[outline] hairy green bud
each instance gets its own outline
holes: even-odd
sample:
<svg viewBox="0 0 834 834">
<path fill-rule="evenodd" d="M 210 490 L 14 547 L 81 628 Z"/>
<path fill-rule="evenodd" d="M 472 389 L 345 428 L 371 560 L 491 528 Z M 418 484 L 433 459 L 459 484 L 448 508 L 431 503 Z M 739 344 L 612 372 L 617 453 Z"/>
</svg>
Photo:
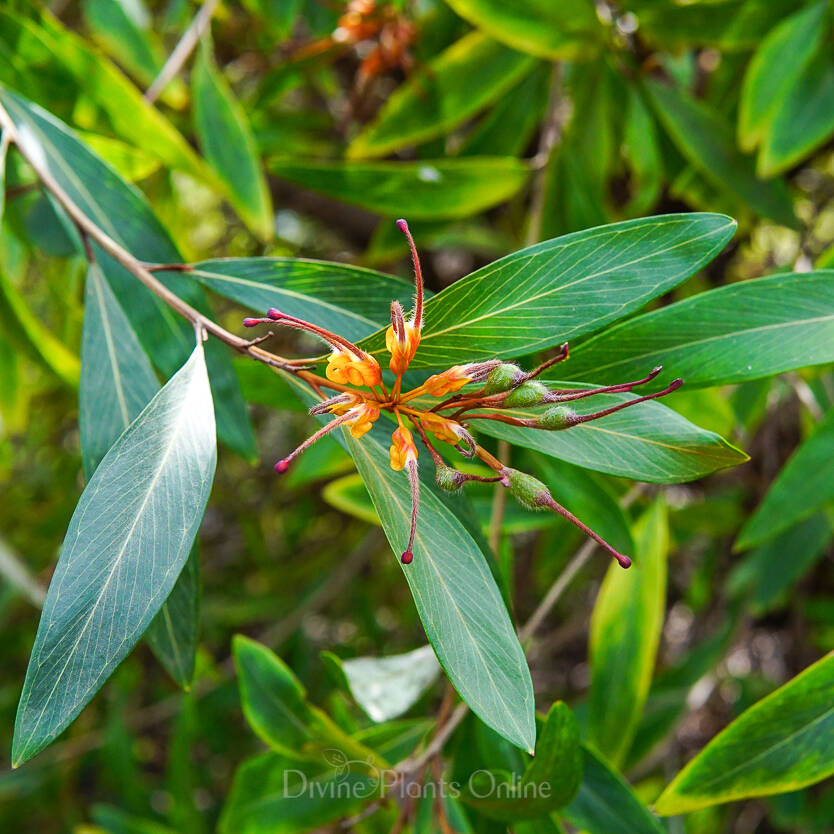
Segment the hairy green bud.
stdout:
<svg viewBox="0 0 834 834">
<path fill-rule="evenodd" d="M 515 469 L 507 469 L 504 473 L 510 491 L 522 505 L 530 509 L 542 509 L 544 499 L 550 496 L 549 491 L 543 483 L 532 476 Z"/>
<path fill-rule="evenodd" d="M 435 479 L 436 484 L 440 489 L 450 493 L 459 491 L 463 485 L 466 479 L 464 474 L 448 466 L 439 464 L 436 468 Z"/>
<path fill-rule="evenodd" d="M 517 365 L 509 363 L 502 363 L 493 369 L 488 376 L 483 389 L 483 394 L 487 396 L 509 390 L 519 383 L 524 375 L 521 369 Z"/>
<path fill-rule="evenodd" d="M 538 426 L 545 429 L 554 430 L 566 429 L 576 424 L 578 415 L 573 409 L 563 405 L 558 405 L 550 408 L 540 415 L 537 421 Z"/>
<path fill-rule="evenodd" d="M 545 384 L 535 380 L 531 380 L 523 383 L 510 393 L 506 398 L 504 402 L 505 406 L 510 408 L 534 406 L 542 402 L 549 392 Z"/>
</svg>

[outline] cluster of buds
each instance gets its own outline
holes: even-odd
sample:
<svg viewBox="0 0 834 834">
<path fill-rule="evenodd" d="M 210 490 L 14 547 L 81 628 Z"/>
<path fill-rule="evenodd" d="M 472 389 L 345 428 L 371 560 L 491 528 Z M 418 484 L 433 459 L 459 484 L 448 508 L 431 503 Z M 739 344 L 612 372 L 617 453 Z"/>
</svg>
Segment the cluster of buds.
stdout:
<svg viewBox="0 0 834 834">
<path fill-rule="evenodd" d="M 418 448 L 411 426 L 434 463 L 436 484 L 441 490 L 455 492 L 471 481 L 498 483 L 509 490 L 523 506 L 536 510 L 549 510 L 564 517 L 610 552 L 623 568 L 632 563 L 555 500 L 545 485 L 531 476 L 508 467 L 476 442 L 471 425 L 487 419 L 529 429 L 557 431 L 602 418 L 641 402 L 664 396 L 683 384 L 679 378 L 659 392 L 639 396 L 591 413 L 578 414 L 569 404 L 599 394 L 628 393 L 654 379 L 662 369 L 656 366 L 645 378 L 616 385 L 583 389 L 552 389 L 539 379 L 543 372 L 569 357 L 568 343 L 562 344 L 554 356 L 528 372 L 498 359 L 453 366 L 408 391 L 402 391 L 403 376 L 419 347 L 423 323 L 423 282 L 418 254 L 405 219 L 396 223 L 408 240 L 414 264 L 416 291 L 413 310 L 407 317 L 398 301 L 391 304 L 391 324 L 385 335 L 393 383 L 386 385 L 378 359 L 337 334 L 271 308 L 265 318 L 246 318 L 243 325 L 278 324 L 310 332 L 330 346 L 324 378 L 302 369 L 293 370 L 323 398 L 309 412 L 315 415 L 330 415 L 334 418 L 274 465 L 277 472 L 284 473 L 293 459 L 324 435 L 343 425 L 357 439 L 366 434 L 384 411 L 392 415 L 397 425 L 391 436 L 390 465 L 394 471 L 406 471 L 411 491 L 411 520 L 408 543 L 400 558 L 405 565 L 411 563 L 419 512 Z M 463 472 L 449 465 L 437 449 L 436 442 L 451 445 L 463 458 L 478 458 L 493 471 L 490 477 Z M 523 416 L 517 409 L 544 408 Z M 339 392 L 326 398 L 322 389 L 330 389 Z"/>
</svg>

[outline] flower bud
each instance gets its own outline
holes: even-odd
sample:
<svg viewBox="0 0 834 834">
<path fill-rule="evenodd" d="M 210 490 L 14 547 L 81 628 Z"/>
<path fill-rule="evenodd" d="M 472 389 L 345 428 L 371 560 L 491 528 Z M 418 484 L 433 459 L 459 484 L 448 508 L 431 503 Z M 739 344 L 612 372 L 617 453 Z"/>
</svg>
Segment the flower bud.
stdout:
<svg viewBox="0 0 834 834">
<path fill-rule="evenodd" d="M 467 479 L 464 474 L 444 464 L 439 464 L 436 469 L 435 478 L 436 484 L 441 490 L 452 493 L 459 491 Z"/>
<path fill-rule="evenodd" d="M 578 422 L 578 415 L 574 410 L 566 406 L 555 406 L 548 409 L 538 417 L 537 424 L 539 428 L 554 430 L 559 430 L 569 428 Z"/>
<path fill-rule="evenodd" d="M 517 470 L 508 468 L 502 473 L 506 479 L 508 488 L 517 500 L 525 507 L 536 510 L 541 509 L 543 505 L 543 500 L 550 496 L 546 485 L 532 476 Z"/>
<path fill-rule="evenodd" d="M 508 363 L 503 363 L 494 368 L 488 376 L 482 393 L 486 396 L 506 391 L 517 385 L 523 379 L 524 375 L 523 371 L 517 365 Z"/>
<path fill-rule="evenodd" d="M 531 380 L 523 383 L 513 390 L 505 399 L 504 405 L 509 408 L 525 407 L 537 405 L 544 399 L 549 392 L 545 384 L 535 380 Z"/>
</svg>

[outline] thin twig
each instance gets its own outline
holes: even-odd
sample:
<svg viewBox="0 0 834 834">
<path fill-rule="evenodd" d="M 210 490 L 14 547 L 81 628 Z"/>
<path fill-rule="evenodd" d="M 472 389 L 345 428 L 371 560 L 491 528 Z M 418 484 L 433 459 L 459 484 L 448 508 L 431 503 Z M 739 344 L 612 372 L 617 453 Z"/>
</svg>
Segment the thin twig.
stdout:
<svg viewBox="0 0 834 834">
<path fill-rule="evenodd" d="M 143 96 L 144 100 L 149 103 L 154 103 L 171 80 L 178 75 L 185 63 L 205 32 L 218 5 L 220 0 L 206 0 L 184 33 L 157 76 Z"/>
</svg>

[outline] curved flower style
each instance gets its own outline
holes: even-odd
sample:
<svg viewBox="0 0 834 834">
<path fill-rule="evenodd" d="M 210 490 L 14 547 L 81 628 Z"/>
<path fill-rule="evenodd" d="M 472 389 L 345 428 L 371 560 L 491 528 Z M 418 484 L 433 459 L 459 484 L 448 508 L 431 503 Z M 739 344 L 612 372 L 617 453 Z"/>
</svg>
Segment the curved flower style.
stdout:
<svg viewBox="0 0 834 834">
<path fill-rule="evenodd" d="M 604 393 L 625 393 L 654 379 L 662 369 L 656 366 L 644 379 L 585 390 L 551 390 L 537 378 L 550 367 L 569 358 L 568 343 L 561 344 L 557 354 L 529 372 L 499 359 L 453 366 L 428 378 L 418 387 L 402 392 L 402 378 L 419 348 L 423 322 L 423 280 L 418 254 L 406 220 L 397 220 L 397 226 L 406 236 L 412 253 L 416 289 L 414 307 L 407 317 L 398 301 L 391 303 L 391 324 L 386 333 L 386 346 L 390 355 L 389 368 L 395 379 L 390 389 L 386 386 L 378 360 L 341 336 L 272 308 L 264 318 L 244 318 L 244 325 L 279 324 L 313 333 L 331 346 L 324 377 L 308 374 L 303 376 L 323 399 L 310 410 L 311 415 L 333 414 L 334 419 L 314 433 L 295 450 L 275 464 L 276 471 L 283 474 L 294 459 L 319 438 L 343 425 L 359 440 L 385 410 L 397 419 L 390 449 L 390 467 L 396 471 L 405 470 L 411 487 L 412 505 L 409 540 L 400 561 L 410 564 L 419 511 L 418 448 L 406 421 L 410 422 L 435 464 L 435 481 L 442 490 L 457 491 L 468 481 L 495 482 L 509 489 L 521 504 L 535 510 L 548 509 L 565 517 L 610 552 L 622 567 L 627 568 L 631 562 L 554 500 L 546 486 L 531 476 L 508 467 L 477 443 L 469 429 L 475 420 L 492 420 L 533 429 L 556 431 L 601 418 L 638 403 L 661 397 L 681 386 L 682 379 L 675 379 L 666 389 L 588 414 L 577 414 L 567 403 Z M 496 473 L 492 478 L 466 473 L 449 466 L 428 437 L 456 448 L 463 457 L 480 459 Z M 512 410 L 548 404 L 552 406 L 533 418 L 513 415 Z M 340 391 L 334 397 L 324 398 L 322 387 Z M 425 404 L 429 398 L 441 401 Z M 470 385 L 481 386 L 464 391 Z"/>
</svg>

